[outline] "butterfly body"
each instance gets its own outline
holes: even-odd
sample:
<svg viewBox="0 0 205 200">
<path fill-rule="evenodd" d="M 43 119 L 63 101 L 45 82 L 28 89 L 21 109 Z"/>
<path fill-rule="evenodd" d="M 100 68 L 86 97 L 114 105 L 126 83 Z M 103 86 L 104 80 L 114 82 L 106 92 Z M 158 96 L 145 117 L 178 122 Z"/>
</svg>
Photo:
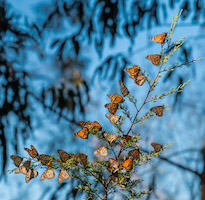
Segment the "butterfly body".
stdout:
<svg viewBox="0 0 205 200">
<path fill-rule="evenodd" d="M 154 150 L 156 153 L 160 152 L 160 151 L 162 148 L 164 146 L 158 143 L 153 143 L 155 142 L 151 143 L 151 144 L 154 148 Z"/>
</svg>

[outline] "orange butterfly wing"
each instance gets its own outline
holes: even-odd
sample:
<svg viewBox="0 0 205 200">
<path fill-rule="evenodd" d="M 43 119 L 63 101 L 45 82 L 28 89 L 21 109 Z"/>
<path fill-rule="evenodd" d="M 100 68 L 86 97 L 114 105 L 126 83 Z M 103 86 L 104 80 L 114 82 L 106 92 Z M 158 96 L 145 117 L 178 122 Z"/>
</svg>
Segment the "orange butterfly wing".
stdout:
<svg viewBox="0 0 205 200">
<path fill-rule="evenodd" d="M 38 171 L 34 169 L 28 169 L 30 170 L 26 173 L 26 177 L 25 180 L 27 184 L 31 179 L 32 179 L 38 176 Z"/>
<path fill-rule="evenodd" d="M 129 160 L 124 161 L 122 165 L 122 167 L 128 170 L 130 170 L 132 167 L 132 163 L 133 165 L 132 159 L 127 159 Z"/>
<path fill-rule="evenodd" d="M 41 153 L 38 157 L 38 161 L 39 161 L 44 165 L 48 166 L 52 166 L 53 161 L 52 157 L 53 159 L 53 156 L 42 154 Z"/>
<path fill-rule="evenodd" d="M 57 150 L 57 151 L 62 162 L 66 162 L 70 157 L 70 155 L 68 153 L 63 150 Z"/>
<path fill-rule="evenodd" d="M 140 158 L 140 156 L 139 149 L 134 149 L 136 150 L 132 150 L 127 154 L 137 160 L 141 159 Z"/>
<path fill-rule="evenodd" d="M 156 106 L 151 108 L 150 111 L 155 113 L 156 115 L 160 117 L 163 116 L 164 105 L 160 106 Z"/>
<path fill-rule="evenodd" d="M 116 103 L 109 103 L 104 105 L 108 110 L 111 114 L 115 114 L 118 108 L 118 104 Z"/>
<path fill-rule="evenodd" d="M 29 155 L 33 158 L 35 158 L 39 155 L 37 151 L 34 147 L 35 146 L 31 145 L 31 149 L 25 148 L 23 149 L 28 152 Z"/>
<path fill-rule="evenodd" d="M 121 116 L 110 114 L 106 114 L 105 116 L 109 119 L 112 124 L 114 124 L 118 122 L 120 120 Z"/>
<path fill-rule="evenodd" d="M 23 158 L 19 156 L 15 155 L 11 155 L 10 157 L 14 162 L 15 166 L 19 167 L 23 160 Z"/>
<path fill-rule="evenodd" d="M 120 81 L 121 89 L 121 91 L 124 97 L 128 95 L 129 93 L 129 91 L 122 81 Z"/>
<path fill-rule="evenodd" d="M 51 179 L 55 177 L 54 169 L 50 168 L 48 168 L 42 175 L 40 179 L 41 181 L 45 179 Z"/>
<path fill-rule="evenodd" d="M 93 129 L 97 129 L 99 132 L 102 128 L 102 126 L 96 121 L 94 121 L 94 125 Z"/>
<path fill-rule="evenodd" d="M 58 181 L 60 184 L 64 181 L 70 179 L 70 175 L 69 174 L 66 170 L 62 168 L 60 172 L 58 177 Z"/>
<path fill-rule="evenodd" d="M 160 44 L 164 43 L 165 39 L 167 35 L 167 33 L 163 33 L 158 35 L 157 35 L 151 38 L 150 37 L 150 41 L 155 41 L 156 43 L 160 43 Z"/>
<path fill-rule="evenodd" d="M 82 153 L 78 153 L 77 156 L 78 156 L 80 160 L 80 164 L 84 166 L 84 168 L 87 168 L 87 158 L 88 156 Z"/>
<path fill-rule="evenodd" d="M 140 70 L 140 67 L 136 65 L 135 65 L 131 68 L 127 68 L 122 71 L 130 73 L 130 75 L 137 76 Z"/>
<path fill-rule="evenodd" d="M 106 95 L 110 98 L 112 103 L 123 103 L 124 101 L 124 100 L 121 95 L 117 94 L 113 95 L 108 95 L 110 94 Z"/>
<path fill-rule="evenodd" d="M 94 123 L 90 121 L 87 121 L 83 122 L 78 122 L 77 124 L 81 126 L 82 128 L 86 128 L 91 129 L 94 127 Z"/>
<path fill-rule="evenodd" d="M 83 139 L 88 139 L 88 128 L 83 128 L 83 129 L 77 132 L 72 136 L 74 137 L 79 137 Z"/>
<path fill-rule="evenodd" d="M 161 56 L 161 55 L 156 54 L 154 55 L 149 55 L 145 57 L 147 59 L 151 61 L 152 63 L 153 64 L 157 66 L 160 64 Z"/>
</svg>

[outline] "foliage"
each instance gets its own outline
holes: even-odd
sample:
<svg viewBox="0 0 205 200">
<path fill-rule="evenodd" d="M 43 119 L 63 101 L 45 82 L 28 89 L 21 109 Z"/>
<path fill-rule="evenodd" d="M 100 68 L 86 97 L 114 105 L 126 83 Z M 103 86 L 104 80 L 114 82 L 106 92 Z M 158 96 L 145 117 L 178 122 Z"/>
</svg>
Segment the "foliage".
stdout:
<svg viewBox="0 0 205 200">
<path fill-rule="evenodd" d="M 141 87 L 146 81 L 149 85 L 149 89 L 145 96 L 142 105 L 138 108 L 136 96 L 135 98 L 121 81 L 121 91 L 126 100 L 120 94 L 108 95 L 112 102 L 105 105 L 109 112 L 106 116 L 114 127 L 114 131 L 107 133 L 97 121 L 92 122 L 88 121 L 77 123 L 83 128 L 72 136 L 84 139 L 88 139 L 90 135 L 94 135 L 104 144 L 99 149 L 95 150 L 93 154 L 99 156 L 95 161 L 91 161 L 88 156 L 82 153 L 74 154 L 68 153 L 63 150 L 57 150 L 59 156 L 51 155 L 39 154 L 37 150 L 31 145 L 31 149 L 24 148 L 29 153 L 30 157 L 22 163 L 22 158 L 15 156 L 11 156 L 18 169 L 10 170 L 18 173 L 22 173 L 26 175 L 26 182 L 28 182 L 39 174 L 35 169 L 37 167 L 47 168 L 41 177 L 41 180 L 54 178 L 55 175 L 54 170 L 60 171 L 58 179 L 59 183 L 70 178 L 70 174 L 72 174 L 72 178 L 76 179 L 80 182 L 76 189 L 81 190 L 85 193 L 85 199 L 107 199 L 112 195 L 122 195 L 127 199 L 136 199 L 153 191 L 140 191 L 138 188 L 142 180 L 133 176 L 142 165 L 150 164 L 153 157 L 157 157 L 168 145 L 162 145 L 155 142 L 151 143 L 155 150 L 150 152 L 145 152 L 139 144 L 143 137 L 132 130 L 133 126 L 140 122 L 147 120 L 156 115 L 161 118 L 166 107 L 163 105 L 151 107 L 149 112 L 140 117 L 139 115 L 143 109 L 144 105 L 163 98 L 175 92 L 178 93 L 182 91 L 189 81 L 186 82 L 177 87 L 175 86 L 170 90 L 160 95 L 156 95 L 150 98 L 150 94 L 154 91 L 158 84 L 161 77 L 165 75 L 171 69 L 167 68 L 162 69 L 163 65 L 168 62 L 170 58 L 182 45 L 184 38 L 170 45 L 173 31 L 179 16 L 177 15 L 172 24 L 170 33 L 158 35 L 150 39 L 162 44 L 161 45 L 161 51 L 160 55 L 150 55 L 146 57 L 155 65 L 159 66 L 158 72 L 154 80 L 150 80 L 149 76 L 144 73 L 140 67 L 135 65 L 131 68 L 126 68 L 124 71 L 130 74 L 129 77 L 134 80 L 135 84 Z M 132 102 L 137 112 L 134 116 L 130 116 L 130 109 L 126 101 Z M 123 125 L 126 119 L 130 120 L 130 126 L 128 130 L 124 130 Z M 114 114 L 121 111 L 122 117 Z M 96 186 L 95 182 L 99 182 L 100 186 Z M 190 62 L 196 62 L 196 59 Z M 183 62 L 181 66 L 186 65 Z M 172 68 L 174 71 L 176 68 Z"/>
</svg>

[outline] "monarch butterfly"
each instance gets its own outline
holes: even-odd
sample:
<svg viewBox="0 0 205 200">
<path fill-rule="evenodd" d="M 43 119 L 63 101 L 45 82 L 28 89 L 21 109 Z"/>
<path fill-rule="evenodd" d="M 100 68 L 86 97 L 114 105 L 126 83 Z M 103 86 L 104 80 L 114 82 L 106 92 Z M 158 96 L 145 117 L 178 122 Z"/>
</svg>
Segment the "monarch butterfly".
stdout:
<svg viewBox="0 0 205 200">
<path fill-rule="evenodd" d="M 115 114 L 118 108 L 118 104 L 116 103 L 109 103 L 104 105 L 108 110 L 111 114 Z"/>
<path fill-rule="evenodd" d="M 111 100 L 112 103 L 123 103 L 124 101 L 124 100 L 121 95 L 120 95 L 116 93 L 115 95 L 108 95 L 110 94 L 107 95 Z"/>
<path fill-rule="evenodd" d="M 39 161 L 43 164 L 41 165 L 52 166 L 53 160 L 53 156 L 49 155 L 41 154 L 38 156 L 38 161 Z"/>
<path fill-rule="evenodd" d="M 71 157 L 69 153 L 68 153 L 63 150 L 57 150 L 58 153 L 61 161 L 64 162 L 66 162 L 69 158 L 70 160 L 70 156 Z"/>
<path fill-rule="evenodd" d="M 139 74 L 138 75 L 134 80 L 137 85 L 142 86 L 146 80 L 146 76 Z"/>
<path fill-rule="evenodd" d="M 104 146 L 101 147 L 94 151 L 93 155 L 95 155 L 99 154 L 104 157 L 108 156 L 108 151 L 106 147 Z"/>
<path fill-rule="evenodd" d="M 129 150 L 128 156 L 130 156 L 137 160 L 141 159 L 140 158 L 140 154 L 139 149 L 135 149 L 130 151 Z"/>
<path fill-rule="evenodd" d="M 164 105 L 160 106 L 156 106 L 151 108 L 150 111 L 155 113 L 156 115 L 160 117 L 163 116 Z"/>
<path fill-rule="evenodd" d="M 23 160 L 23 158 L 19 156 L 15 155 L 11 155 L 10 158 L 14 161 L 14 165 L 18 167 L 19 167 Z"/>
<path fill-rule="evenodd" d="M 101 125 L 96 121 L 94 121 L 94 125 L 93 129 L 97 129 L 99 132 L 102 128 Z"/>
<path fill-rule="evenodd" d="M 40 179 L 41 181 L 45 179 L 51 179 L 55 177 L 54 169 L 53 168 L 50 168 L 46 169 L 46 170 L 42 175 Z"/>
<path fill-rule="evenodd" d="M 89 130 L 94 128 L 94 123 L 90 121 L 87 121 L 83 122 L 78 122 L 77 124 L 81 126 L 83 128 L 88 128 Z"/>
<path fill-rule="evenodd" d="M 111 170 L 112 174 L 113 173 L 117 172 L 120 168 L 120 164 L 113 159 L 114 158 L 109 158 L 109 166 Z"/>
<path fill-rule="evenodd" d="M 115 141 L 119 136 L 115 134 L 104 133 L 104 137 L 105 137 L 107 141 L 111 142 L 111 143 Z"/>
<path fill-rule="evenodd" d="M 69 173 L 64 169 L 62 167 L 58 177 L 58 181 L 60 184 L 64 181 L 69 179 L 70 177 Z"/>
<path fill-rule="evenodd" d="M 14 172 L 17 173 L 21 173 L 26 175 L 28 171 L 27 172 L 26 168 L 23 166 L 19 168 Z"/>
<path fill-rule="evenodd" d="M 156 43 L 160 43 L 160 44 L 164 43 L 165 39 L 167 35 L 167 33 L 163 33 L 158 35 L 157 35 L 151 38 L 150 37 L 150 41 L 155 41 Z"/>
<path fill-rule="evenodd" d="M 30 170 L 26 173 L 26 177 L 25 180 L 27 184 L 31 179 L 32 179 L 38 176 L 38 171 L 34 169 L 28 169 Z"/>
<path fill-rule="evenodd" d="M 39 155 L 37 151 L 34 147 L 35 146 L 31 145 L 31 149 L 25 148 L 23 149 L 28 152 L 29 155 L 33 158 L 37 157 Z"/>
<path fill-rule="evenodd" d="M 79 137 L 83 139 L 88 139 L 88 128 L 83 128 L 83 129 L 77 132 L 72 136 L 74 137 Z"/>
<path fill-rule="evenodd" d="M 109 119 L 112 124 L 114 124 L 118 122 L 120 120 L 121 116 L 110 114 L 106 114 L 105 116 Z"/>
<path fill-rule="evenodd" d="M 84 168 L 87 168 L 87 158 L 88 156 L 82 153 L 78 153 L 77 156 L 78 156 L 80 160 L 80 164 L 84 166 Z"/>
<path fill-rule="evenodd" d="M 163 149 L 161 148 L 164 146 L 158 143 L 152 143 L 151 144 L 154 148 L 154 150 L 156 153 L 161 151 L 159 150 Z"/>
<path fill-rule="evenodd" d="M 129 93 L 129 91 L 122 81 L 120 81 L 121 89 L 121 91 L 124 97 L 128 95 Z"/>
<path fill-rule="evenodd" d="M 157 66 L 160 64 L 161 55 L 153 54 L 155 55 L 149 55 L 145 57 L 147 59 L 151 61 L 152 63 L 153 64 Z"/>
<path fill-rule="evenodd" d="M 122 163 L 122 167 L 128 170 L 130 170 L 132 167 L 132 159 L 129 159 L 127 160 Z"/>
<path fill-rule="evenodd" d="M 140 67 L 136 65 L 135 64 L 132 68 L 128 68 L 123 70 L 125 72 L 127 72 L 131 74 L 129 75 L 137 76 L 140 70 Z"/>
<path fill-rule="evenodd" d="M 22 167 L 17 169 L 15 172 L 16 173 L 20 173 L 27 174 L 28 170 L 29 172 L 30 166 L 30 161 L 25 161 Z"/>
<path fill-rule="evenodd" d="M 69 153 L 71 161 L 72 161 L 72 164 L 77 165 L 79 162 L 79 157 L 75 154 Z"/>
</svg>

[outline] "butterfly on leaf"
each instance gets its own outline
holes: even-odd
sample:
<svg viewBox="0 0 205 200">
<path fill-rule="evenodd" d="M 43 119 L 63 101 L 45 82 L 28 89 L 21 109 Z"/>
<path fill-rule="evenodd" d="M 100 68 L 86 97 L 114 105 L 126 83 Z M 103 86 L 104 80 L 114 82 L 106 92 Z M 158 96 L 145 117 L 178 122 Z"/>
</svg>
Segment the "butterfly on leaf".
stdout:
<svg viewBox="0 0 205 200">
<path fill-rule="evenodd" d="M 164 146 L 158 143 L 152 143 L 150 144 L 154 147 L 154 151 L 157 153 L 160 152 L 160 151 L 162 148 Z"/>
<path fill-rule="evenodd" d="M 83 122 L 78 122 L 77 124 L 81 126 L 83 128 L 88 128 L 89 130 L 94 128 L 94 123 L 90 121 L 87 121 Z"/>
<path fill-rule="evenodd" d="M 58 153 L 61 161 L 64 162 L 65 162 L 71 158 L 69 157 L 71 157 L 69 153 L 68 153 L 63 150 L 57 150 Z"/>
<path fill-rule="evenodd" d="M 109 103 L 104 105 L 108 110 L 111 114 L 115 114 L 118 108 L 118 104 L 116 103 Z"/>
<path fill-rule="evenodd" d="M 104 135 L 105 139 L 111 143 L 115 141 L 116 141 L 117 138 L 118 140 L 119 136 L 115 134 L 106 133 L 102 134 Z"/>
<path fill-rule="evenodd" d="M 135 149 L 130 151 L 129 150 L 128 156 L 130 156 L 137 160 L 141 159 L 140 158 L 140 154 L 139 149 Z"/>
<path fill-rule="evenodd" d="M 92 122 L 94 123 L 94 125 L 93 129 L 100 131 L 102 128 L 102 126 L 96 121 Z"/>
<path fill-rule="evenodd" d="M 133 169 L 132 168 L 133 163 L 132 159 L 128 159 L 126 160 L 122 163 L 122 167 L 126 169 L 127 170 Z"/>
<path fill-rule="evenodd" d="M 88 139 L 88 128 L 83 128 L 83 129 L 77 132 L 72 136 L 74 137 L 79 137 L 83 139 Z"/>
<path fill-rule="evenodd" d="M 105 116 L 109 119 L 112 124 L 115 124 L 120 120 L 121 116 L 110 114 L 106 114 Z"/>
<path fill-rule="evenodd" d="M 25 180 L 27 184 L 31 179 L 32 179 L 38 176 L 38 171 L 34 169 L 28 169 L 30 170 L 26 173 L 26 177 Z"/>
<path fill-rule="evenodd" d="M 128 95 L 129 93 L 129 91 L 122 81 L 120 81 L 121 89 L 121 91 L 124 97 Z"/>
<path fill-rule="evenodd" d="M 108 151 L 106 147 L 104 146 L 103 146 L 98 149 L 94 151 L 93 155 L 98 155 L 98 154 L 104 157 L 108 156 Z"/>
<path fill-rule="evenodd" d="M 113 173 L 117 172 L 120 168 L 120 164 L 112 158 L 109 158 L 109 168 L 110 168 L 112 173 Z"/>
<path fill-rule="evenodd" d="M 62 168 L 61 169 L 61 170 L 58 177 L 58 181 L 60 184 L 64 181 L 70 179 L 70 174 L 67 172 L 68 171 Z"/>
<path fill-rule="evenodd" d="M 23 160 L 23 158 L 19 156 L 15 155 L 11 155 L 10 158 L 14 161 L 14 165 L 18 167 L 19 167 Z"/>
<path fill-rule="evenodd" d="M 38 157 L 38 161 L 39 161 L 43 164 L 41 165 L 52 166 L 52 164 L 54 160 L 53 161 L 54 156 L 44 154 L 40 154 Z"/>
<path fill-rule="evenodd" d="M 153 64 L 157 66 L 160 64 L 161 56 L 162 55 L 155 54 L 153 55 L 149 55 L 145 57 L 147 59 L 151 61 L 152 63 Z"/>
<path fill-rule="evenodd" d="M 84 166 L 84 168 L 87 168 L 87 158 L 88 156 L 82 153 L 77 153 L 78 158 L 79 156 L 80 164 Z"/>
<path fill-rule="evenodd" d="M 137 76 L 140 71 L 140 67 L 136 65 L 135 65 L 131 68 L 127 68 L 122 71 L 130 73 L 130 75 L 135 76 Z"/>
<path fill-rule="evenodd" d="M 166 38 L 167 34 L 168 33 L 163 33 L 158 35 L 157 35 L 151 38 L 150 37 L 150 41 L 155 41 L 157 43 L 163 44 Z"/>
<path fill-rule="evenodd" d="M 31 145 L 31 149 L 25 148 L 23 149 L 28 152 L 29 155 L 33 158 L 35 158 L 39 155 L 37 151 L 34 147 L 35 146 Z"/>
<path fill-rule="evenodd" d="M 164 105 L 160 106 L 156 106 L 151 108 L 150 111 L 155 113 L 156 115 L 160 117 L 163 116 Z"/>
<path fill-rule="evenodd" d="M 54 169 L 53 168 L 50 168 L 46 169 L 46 170 L 42 175 L 40 179 L 41 181 L 45 179 L 51 179 L 55 177 Z"/>
<path fill-rule="evenodd" d="M 116 93 L 115 95 L 108 95 L 110 94 L 107 95 L 110 99 L 112 103 L 123 103 L 124 101 L 124 100 L 121 95 L 120 95 Z"/>
</svg>

